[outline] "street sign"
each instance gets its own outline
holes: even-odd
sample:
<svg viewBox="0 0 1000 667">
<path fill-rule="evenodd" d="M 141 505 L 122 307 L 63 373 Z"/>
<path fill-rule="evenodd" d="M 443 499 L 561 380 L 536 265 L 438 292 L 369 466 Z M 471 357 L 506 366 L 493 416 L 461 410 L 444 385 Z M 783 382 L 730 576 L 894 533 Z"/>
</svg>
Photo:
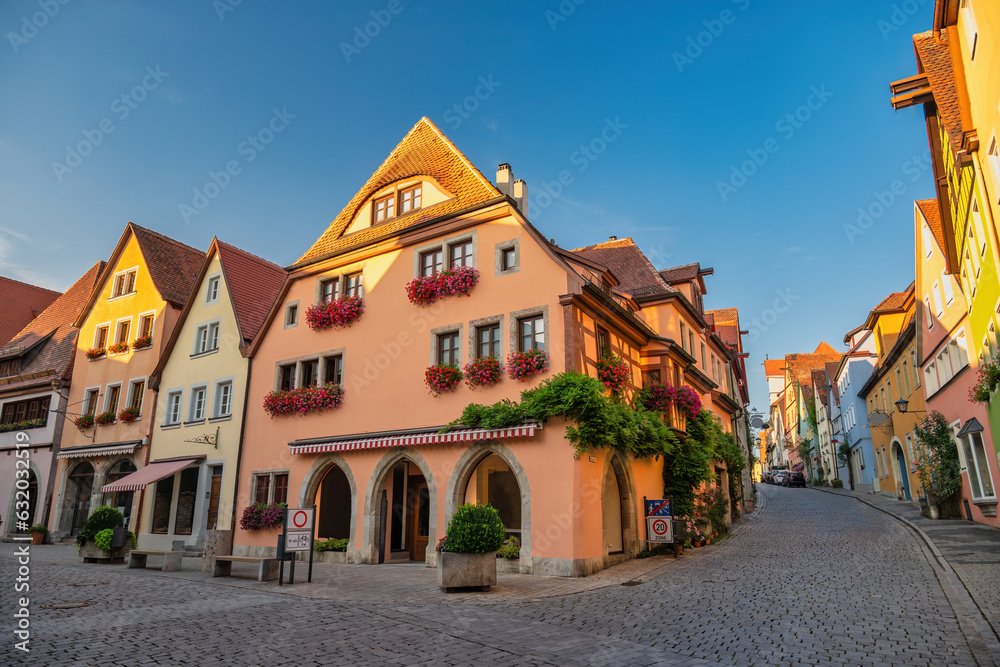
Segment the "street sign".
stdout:
<svg viewBox="0 0 1000 667">
<path fill-rule="evenodd" d="M 654 516 L 672 516 L 671 499 L 645 499 L 645 513 L 647 517 Z"/>
<path fill-rule="evenodd" d="M 312 544 L 311 531 L 290 531 L 286 533 L 285 552 L 310 551 Z"/>
<path fill-rule="evenodd" d="M 296 508 L 290 508 L 287 510 L 288 522 L 287 530 L 291 533 L 293 531 L 300 531 L 311 532 L 313 525 L 314 513 L 314 509 Z"/>
<path fill-rule="evenodd" d="M 646 518 L 648 531 L 648 541 L 652 543 L 668 543 L 673 542 L 672 518 L 668 516 L 650 516 Z"/>
<path fill-rule="evenodd" d="M 309 508 L 286 508 L 284 518 L 282 535 L 279 539 L 279 552 L 309 552 L 309 572 L 307 581 L 311 582 L 315 532 L 315 520 L 316 504 Z M 284 558 L 280 558 L 279 563 L 279 586 L 283 585 L 284 571 Z M 295 561 L 293 556 L 290 561 L 289 584 L 294 583 Z"/>
</svg>

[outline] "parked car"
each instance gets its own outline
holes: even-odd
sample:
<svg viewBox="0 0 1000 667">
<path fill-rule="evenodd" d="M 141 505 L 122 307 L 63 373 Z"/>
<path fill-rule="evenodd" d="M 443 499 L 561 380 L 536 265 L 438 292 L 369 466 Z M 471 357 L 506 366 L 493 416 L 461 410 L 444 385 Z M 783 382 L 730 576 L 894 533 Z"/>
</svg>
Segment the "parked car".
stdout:
<svg viewBox="0 0 1000 667">
<path fill-rule="evenodd" d="M 804 488 L 806 485 L 805 477 L 803 473 L 798 471 L 793 471 L 784 477 L 784 486 L 788 487 L 799 486 Z"/>
<path fill-rule="evenodd" d="M 777 485 L 784 485 L 784 481 L 789 471 L 782 470 L 778 470 L 774 475 L 773 479 L 774 479 L 773 483 Z"/>
</svg>

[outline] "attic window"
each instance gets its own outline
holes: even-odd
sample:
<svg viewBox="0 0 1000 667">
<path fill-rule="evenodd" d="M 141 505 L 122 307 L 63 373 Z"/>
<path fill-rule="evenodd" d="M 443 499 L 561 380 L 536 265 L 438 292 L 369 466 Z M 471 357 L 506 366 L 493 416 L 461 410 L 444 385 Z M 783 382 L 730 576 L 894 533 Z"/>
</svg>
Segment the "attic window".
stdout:
<svg viewBox="0 0 1000 667">
<path fill-rule="evenodd" d="M 395 194 L 377 199 L 373 202 L 373 223 L 382 222 L 394 216 L 394 212 Z"/>
<path fill-rule="evenodd" d="M 0 362 L 0 377 L 15 375 L 20 369 L 20 361 L 19 357 L 14 359 L 11 359 Z"/>
<path fill-rule="evenodd" d="M 375 199 L 372 206 L 372 224 L 377 224 L 397 216 L 397 210 L 400 216 L 418 209 L 422 207 L 422 185 L 417 185 L 403 189 L 388 195 Z"/>
<path fill-rule="evenodd" d="M 137 269 L 131 269 L 115 274 L 113 285 L 112 298 L 115 298 L 135 293 L 136 275 Z"/>
</svg>

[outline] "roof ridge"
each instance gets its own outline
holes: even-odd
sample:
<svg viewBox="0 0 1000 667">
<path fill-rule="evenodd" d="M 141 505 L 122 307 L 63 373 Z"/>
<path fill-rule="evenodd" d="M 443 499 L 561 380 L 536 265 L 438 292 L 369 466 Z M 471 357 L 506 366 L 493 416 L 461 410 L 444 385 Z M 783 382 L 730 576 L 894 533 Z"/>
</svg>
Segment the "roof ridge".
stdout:
<svg viewBox="0 0 1000 667">
<path fill-rule="evenodd" d="M 6 276 L 0 275 L 0 280 L 6 280 L 27 287 L 38 290 L 49 292 L 58 295 L 64 294 L 61 292 L 23 281 L 12 278 Z"/>
<path fill-rule="evenodd" d="M 225 246 L 230 249 L 235 250 L 259 261 L 267 264 L 285 273 L 287 273 L 283 267 L 267 259 L 239 247 L 235 246 L 220 239 L 216 239 L 220 246 Z"/>
</svg>

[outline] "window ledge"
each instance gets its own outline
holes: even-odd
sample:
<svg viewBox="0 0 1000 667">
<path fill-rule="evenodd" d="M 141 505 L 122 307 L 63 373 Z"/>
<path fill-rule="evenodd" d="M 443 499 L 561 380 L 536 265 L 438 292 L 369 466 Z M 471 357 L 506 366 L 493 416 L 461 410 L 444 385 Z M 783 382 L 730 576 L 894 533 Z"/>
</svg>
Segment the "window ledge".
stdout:
<svg viewBox="0 0 1000 667">
<path fill-rule="evenodd" d="M 195 353 L 190 355 L 191 359 L 203 357 L 219 352 L 219 347 L 213 349 L 202 352 Z"/>
<path fill-rule="evenodd" d="M 205 424 L 205 419 L 203 418 L 199 420 L 185 421 L 183 423 L 184 426 L 203 425 Z"/>
<path fill-rule="evenodd" d="M 165 424 L 161 424 L 160 427 L 161 430 L 167 430 L 178 429 L 181 427 L 181 423 L 177 423 Z"/>
<path fill-rule="evenodd" d="M 120 299 L 126 298 L 127 297 L 134 296 L 137 292 L 133 290 L 132 292 L 126 293 L 111 297 L 108 300 L 108 302 L 114 301 Z"/>
<path fill-rule="evenodd" d="M 231 414 L 227 415 L 209 418 L 207 423 L 213 423 L 231 420 L 232 418 Z"/>
<path fill-rule="evenodd" d="M 990 499 L 986 498 L 974 500 L 974 504 L 980 509 L 984 516 L 989 517 L 997 517 L 997 510 L 998 500 L 995 498 Z"/>
</svg>

